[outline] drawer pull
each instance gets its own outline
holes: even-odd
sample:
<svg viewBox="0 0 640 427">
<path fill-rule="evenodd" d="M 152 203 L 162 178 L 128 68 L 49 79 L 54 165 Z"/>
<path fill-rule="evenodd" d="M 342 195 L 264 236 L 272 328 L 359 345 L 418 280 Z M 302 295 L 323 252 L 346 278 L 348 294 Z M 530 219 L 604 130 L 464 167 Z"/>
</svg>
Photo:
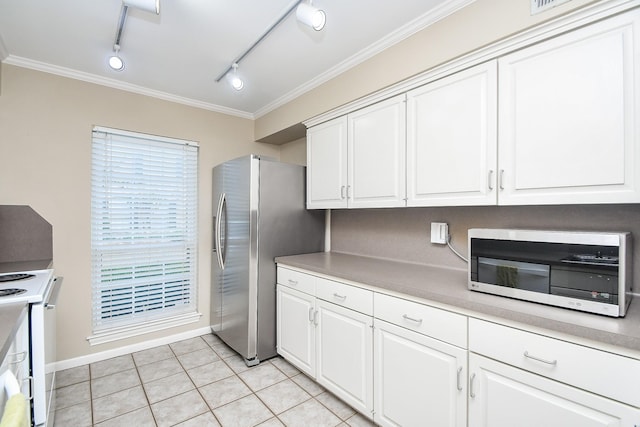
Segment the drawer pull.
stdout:
<svg viewBox="0 0 640 427">
<path fill-rule="evenodd" d="M 524 354 L 525 357 L 530 359 L 538 361 L 549 365 L 553 365 L 553 366 L 557 365 L 557 360 L 548 360 L 533 356 L 528 353 L 528 351 L 525 351 Z"/>
<path fill-rule="evenodd" d="M 461 376 L 463 368 L 461 367 L 459 367 L 457 373 L 457 389 L 460 391 L 464 390 L 463 389 L 461 382 Z"/>
<path fill-rule="evenodd" d="M 469 389 L 469 394 L 471 398 L 475 398 L 476 396 L 474 389 L 474 384 L 476 375 L 477 374 L 473 373 L 470 378 Z"/>
<path fill-rule="evenodd" d="M 314 310 L 313 307 L 310 307 L 309 310 L 309 322 L 313 322 L 314 318 L 313 311 Z"/>
<path fill-rule="evenodd" d="M 298 285 L 298 281 L 290 279 L 288 279 L 289 284 L 294 286 Z"/>
<path fill-rule="evenodd" d="M 334 297 L 343 301 L 346 300 L 346 295 L 344 296 L 340 295 L 336 293 L 333 293 L 333 295 Z"/>
<path fill-rule="evenodd" d="M 423 319 L 417 319 L 410 317 L 405 314 L 402 315 L 403 319 L 416 323 L 421 326 Z"/>
</svg>

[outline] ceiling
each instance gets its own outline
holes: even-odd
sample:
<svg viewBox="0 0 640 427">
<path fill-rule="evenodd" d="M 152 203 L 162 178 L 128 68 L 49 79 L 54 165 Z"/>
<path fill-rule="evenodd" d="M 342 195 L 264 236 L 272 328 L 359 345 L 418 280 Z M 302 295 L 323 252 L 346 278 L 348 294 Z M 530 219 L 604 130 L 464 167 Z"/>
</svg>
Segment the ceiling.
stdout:
<svg viewBox="0 0 640 427">
<path fill-rule="evenodd" d="M 0 58 L 6 63 L 40 70 L 248 118 L 259 117 L 458 9 L 473 0 L 315 0 L 313 5 L 326 11 L 327 23 L 323 31 L 317 32 L 297 21 L 293 12 L 241 62 L 238 71 L 246 82 L 243 91 L 236 91 L 223 79 L 218 84 L 214 81 L 242 53 L 250 46 L 296 2 L 292 0 L 162 0 L 160 16 L 130 7 L 121 40 L 121 54 L 126 68 L 119 73 L 108 68 L 107 58 L 111 54 L 121 9 L 121 0 L 0 0 Z"/>
</svg>

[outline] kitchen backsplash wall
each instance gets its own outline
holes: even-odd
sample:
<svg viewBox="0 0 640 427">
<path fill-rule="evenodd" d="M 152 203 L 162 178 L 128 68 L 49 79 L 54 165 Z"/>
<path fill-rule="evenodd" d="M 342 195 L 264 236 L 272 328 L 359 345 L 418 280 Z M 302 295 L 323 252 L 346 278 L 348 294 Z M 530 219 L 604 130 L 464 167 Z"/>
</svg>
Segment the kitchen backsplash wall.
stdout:
<svg viewBox="0 0 640 427">
<path fill-rule="evenodd" d="M 455 255 L 447 246 L 430 243 L 430 222 L 448 222 L 453 248 L 467 256 L 467 229 L 472 228 L 506 228 L 616 232 L 627 231 L 632 232 L 635 249 L 633 257 L 635 282 L 640 283 L 640 204 L 634 205 L 570 205 L 556 206 L 468 207 L 424 208 L 335 210 L 331 211 L 331 250 L 336 251 L 392 259 L 416 263 L 466 269 L 466 264 Z"/>
</svg>

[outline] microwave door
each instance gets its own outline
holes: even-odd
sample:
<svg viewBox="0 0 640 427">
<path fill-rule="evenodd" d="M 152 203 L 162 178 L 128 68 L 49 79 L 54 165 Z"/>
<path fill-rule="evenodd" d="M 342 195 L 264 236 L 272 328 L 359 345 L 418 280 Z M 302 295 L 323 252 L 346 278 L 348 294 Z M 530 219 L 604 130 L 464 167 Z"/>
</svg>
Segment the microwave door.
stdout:
<svg viewBox="0 0 640 427">
<path fill-rule="evenodd" d="M 481 257 L 478 257 L 478 281 L 484 283 L 541 293 L 549 294 L 550 290 L 550 269 L 548 265 Z"/>
</svg>

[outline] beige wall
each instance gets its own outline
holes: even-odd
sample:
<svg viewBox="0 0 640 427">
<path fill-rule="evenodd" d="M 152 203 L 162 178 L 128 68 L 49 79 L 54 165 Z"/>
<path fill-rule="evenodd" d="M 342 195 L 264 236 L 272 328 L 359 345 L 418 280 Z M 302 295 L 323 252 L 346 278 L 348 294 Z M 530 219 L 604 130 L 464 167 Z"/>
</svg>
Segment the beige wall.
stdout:
<svg viewBox="0 0 640 427">
<path fill-rule="evenodd" d="M 287 163 L 291 163 L 306 166 L 307 161 L 306 156 L 306 138 L 303 138 L 284 144 L 280 146 L 280 160 Z"/>
<path fill-rule="evenodd" d="M 279 158 L 279 146 L 254 143 L 253 121 L 233 117 L 22 68 L 2 64 L 2 87 L 0 105 L 0 204 L 29 204 L 53 225 L 54 239 L 54 258 L 56 273 L 65 277 L 59 301 L 58 334 L 58 359 L 63 360 L 145 340 L 203 327 L 209 324 L 209 305 L 211 226 L 211 167 L 223 161 L 252 152 Z M 199 142 L 199 288 L 199 310 L 203 315 L 199 323 L 104 345 L 90 346 L 85 338 L 91 334 L 90 215 L 91 130 L 94 125 L 110 127 L 195 141 Z"/>
<path fill-rule="evenodd" d="M 322 113 L 428 70 L 438 65 L 530 27 L 541 22 L 594 2 L 593 0 L 574 0 L 532 17 L 528 0 L 476 0 L 473 4 L 451 15 L 377 55 L 313 90 L 277 109 L 257 119 L 255 125 L 256 139 L 261 139 Z"/>
</svg>

